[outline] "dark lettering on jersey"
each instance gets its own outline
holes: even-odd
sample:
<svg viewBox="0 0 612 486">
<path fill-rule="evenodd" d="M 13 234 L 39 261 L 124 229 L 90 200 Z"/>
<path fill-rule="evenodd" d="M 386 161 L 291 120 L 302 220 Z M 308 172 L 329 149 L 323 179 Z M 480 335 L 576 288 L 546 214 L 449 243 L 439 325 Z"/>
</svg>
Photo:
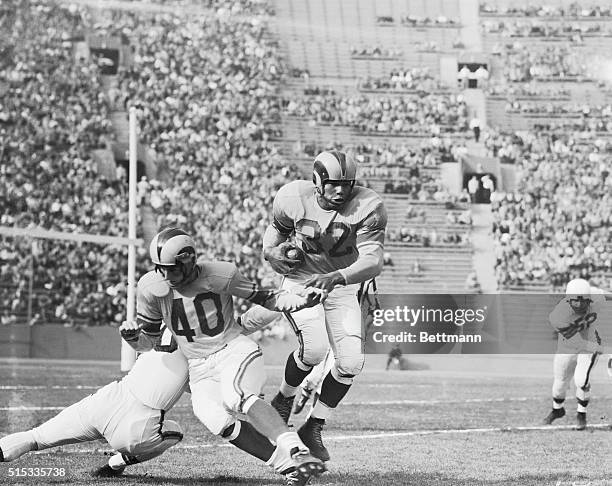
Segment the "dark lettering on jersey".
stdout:
<svg viewBox="0 0 612 486">
<path fill-rule="evenodd" d="M 175 334 L 186 338 L 188 342 L 192 342 L 198 328 L 204 336 L 214 337 L 223 332 L 225 324 L 223 316 L 222 304 L 220 295 L 212 292 L 205 292 L 195 296 L 193 303 L 195 311 L 195 317 L 192 311 L 188 316 L 182 298 L 174 299 L 171 314 L 171 322 L 172 328 Z M 211 301 L 215 307 L 215 322 L 209 324 L 203 304 L 206 301 Z"/>
<path fill-rule="evenodd" d="M 576 335 L 577 333 L 589 328 L 592 323 L 596 321 L 597 317 L 597 312 L 591 312 L 577 318 L 569 325 L 566 327 L 559 329 L 559 331 L 564 338 L 569 339 Z"/>
<path fill-rule="evenodd" d="M 322 230 L 318 222 L 307 219 L 301 219 L 296 225 L 296 232 L 301 235 L 301 243 L 302 249 L 306 254 L 316 255 L 326 253 L 332 257 L 341 257 L 353 253 L 356 249 L 346 242 L 351 232 L 351 227 L 345 223 L 339 222 L 332 222 L 323 234 Z"/>
</svg>

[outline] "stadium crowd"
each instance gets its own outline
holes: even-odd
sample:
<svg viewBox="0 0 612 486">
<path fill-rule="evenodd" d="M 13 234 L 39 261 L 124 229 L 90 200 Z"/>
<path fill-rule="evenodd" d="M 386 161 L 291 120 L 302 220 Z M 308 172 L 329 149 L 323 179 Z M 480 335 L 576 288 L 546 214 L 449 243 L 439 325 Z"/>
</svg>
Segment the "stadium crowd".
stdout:
<svg viewBox="0 0 612 486">
<path fill-rule="evenodd" d="M 396 97 L 374 96 L 308 96 L 283 100 L 283 115 L 309 119 L 311 123 L 351 126 L 362 132 L 384 134 L 408 134 L 429 135 L 441 132 L 464 132 L 468 130 L 468 111 L 465 101 L 461 95 L 426 94 L 422 95 L 405 95 Z"/>
<path fill-rule="evenodd" d="M 434 77 L 428 68 L 407 68 L 394 70 L 385 77 L 368 77 L 359 81 L 359 89 L 363 91 L 394 90 L 392 91 L 417 91 L 430 92 L 442 89 L 442 87 L 438 80 Z"/>
<path fill-rule="evenodd" d="M 579 276 L 588 278 L 607 287 L 611 282 L 598 282 L 612 270 L 612 246 L 609 239 L 612 203 L 610 169 L 610 157 L 612 146 L 606 140 L 596 139 L 588 143 L 580 143 L 570 135 L 562 133 L 550 134 L 526 132 L 513 134 L 512 141 L 522 185 L 520 192 L 497 195 L 493 200 L 492 206 L 495 216 L 494 231 L 497 242 L 497 273 L 500 286 L 505 287 L 540 281 L 560 288 L 571 278 Z"/>
<path fill-rule="evenodd" d="M 43 2 L 33 2 L 26 7 L 17 2 L 11 2 L 2 18 L 3 24 L 0 50 L 4 53 L 0 76 L 4 89 L 0 96 L 0 225 L 25 228 L 38 226 L 45 229 L 73 233 L 81 232 L 124 236 L 127 232 L 127 202 L 125 182 L 100 176 L 98 164 L 91 157 L 92 151 L 105 147 L 112 134 L 107 101 L 102 89 L 97 65 L 87 60 L 74 58 L 70 39 L 83 33 L 87 16 L 86 10 Z M 115 246 L 95 247 L 84 243 L 40 240 L 33 243 L 27 238 L 5 238 L 1 240 L 0 280 L 6 285 L 14 285 L 23 298 L 29 278 L 37 288 L 48 290 L 36 294 L 31 304 L 32 316 L 41 319 L 70 315 L 70 319 L 91 316 L 98 323 L 116 322 L 117 313 L 123 309 L 121 281 L 126 264 L 126 252 Z M 27 299 L 15 298 L 9 303 L 12 310 L 24 311 L 28 304 Z"/>
<path fill-rule="evenodd" d="M 594 4 L 587 6 L 578 2 L 574 2 L 566 6 L 562 5 L 531 5 L 525 4 L 504 6 L 494 5 L 484 2 L 480 2 L 479 7 L 480 15 L 501 15 L 523 17 L 555 17 L 578 18 L 607 17 L 612 17 L 612 8 Z"/>
<path fill-rule="evenodd" d="M 574 80 L 578 81 L 588 79 L 588 68 L 584 55 L 566 46 L 548 46 L 542 49 L 527 49 L 522 43 L 517 42 L 507 48 L 502 55 L 503 67 L 503 77 L 509 82 L 528 82 L 534 80 L 544 81 L 557 80 Z"/>
<path fill-rule="evenodd" d="M 500 34 L 505 37 L 530 37 L 553 38 L 561 38 L 578 42 L 582 41 L 583 37 L 596 36 L 608 36 L 612 35 L 612 29 L 608 26 L 591 22 L 586 23 L 574 22 L 554 24 L 538 21 L 484 21 L 481 26 L 483 30 L 486 34 Z"/>
</svg>

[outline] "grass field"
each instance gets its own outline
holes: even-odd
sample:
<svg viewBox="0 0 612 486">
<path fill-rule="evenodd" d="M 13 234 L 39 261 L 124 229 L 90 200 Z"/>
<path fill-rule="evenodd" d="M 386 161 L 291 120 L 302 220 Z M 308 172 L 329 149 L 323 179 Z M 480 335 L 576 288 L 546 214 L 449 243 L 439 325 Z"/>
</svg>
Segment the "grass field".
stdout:
<svg viewBox="0 0 612 486">
<path fill-rule="evenodd" d="M 581 432 L 574 430 L 575 399 L 567 400 L 567 416 L 559 421 L 559 426 L 541 427 L 541 421 L 549 410 L 552 356 L 516 358 L 459 356 L 417 358 L 430 368 L 422 371 L 384 371 L 384 357 L 376 356 L 369 360 L 369 364 L 326 429 L 325 438 L 332 457 L 328 472 L 312 483 L 326 485 L 521 485 L 612 485 L 612 384 L 601 362 L 593 375 L 593 398 L 589 410 L 589 429 Z M 194 485 L 198 484 L 249 485 L 283 484 L 283 480 L 253 459 L 209 434 L 193 415 L 187 394 L 167 416 L 181 423 L 186 432 L 184 441 L 164 455 L 150 462 L 129 467 L 122 478 L 95 480 L 99 485 Z M 0 360 L 0 436 L 32 427 L 119 376 L 117 363 L 10 360 Z M 103 442 L 92 442 L 29 454 L 14 462 L 0 464 L 0 484 L 91 484 L 90 472 L 105 461 L 109 446 Z M 64 467 L 67 476 L 47 479 L 46 483 L 35 477 L 17 478 L 9 477 L 9 467 Z M 280 365 L 268 369 L 267 400 L 272 397 L 282 371 Z M 300 424 L 304 417 L 292 417 L 292 422 Z"/>
</svg>

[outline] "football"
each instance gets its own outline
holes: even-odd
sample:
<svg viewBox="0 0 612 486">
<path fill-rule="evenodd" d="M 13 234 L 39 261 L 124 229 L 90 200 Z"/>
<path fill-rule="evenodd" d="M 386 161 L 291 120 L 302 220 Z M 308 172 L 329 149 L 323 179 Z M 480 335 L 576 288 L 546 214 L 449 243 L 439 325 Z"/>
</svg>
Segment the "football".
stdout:
<svg viewBox="0 0 612 486">
<path fill-rule="evenodd" d="M 297 247 L 290 247 L 285 251 L 285 255 L 288 259 L 304 261 L 304 254 L 302 250 Z"/>
</svg>

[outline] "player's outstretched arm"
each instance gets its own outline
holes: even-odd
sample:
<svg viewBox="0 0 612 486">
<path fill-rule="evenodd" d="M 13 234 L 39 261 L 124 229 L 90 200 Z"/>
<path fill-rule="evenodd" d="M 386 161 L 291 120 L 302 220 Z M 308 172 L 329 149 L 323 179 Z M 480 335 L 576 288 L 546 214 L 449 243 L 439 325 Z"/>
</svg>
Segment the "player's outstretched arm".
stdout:
<svg viewBox="0 0 612 486">
<path fill-rule="evenodd" d="M 228 269 L 231 270 L 231 275 L 224 286 L 223 291 L 228 293 L 233 296 L 243 298 L 248 300 L 254 304 L 260 305 L 270 310 L 281 312 L 294 312 L 307 307 L 311 307 L 320 303 L 327 297 L 327 292 L 316 288 L 304 288 L 291 291 L 272 289 L 264 289 L 257 286 L 257 284 L 244 277 L 233 263 Z"/>
</svg>

